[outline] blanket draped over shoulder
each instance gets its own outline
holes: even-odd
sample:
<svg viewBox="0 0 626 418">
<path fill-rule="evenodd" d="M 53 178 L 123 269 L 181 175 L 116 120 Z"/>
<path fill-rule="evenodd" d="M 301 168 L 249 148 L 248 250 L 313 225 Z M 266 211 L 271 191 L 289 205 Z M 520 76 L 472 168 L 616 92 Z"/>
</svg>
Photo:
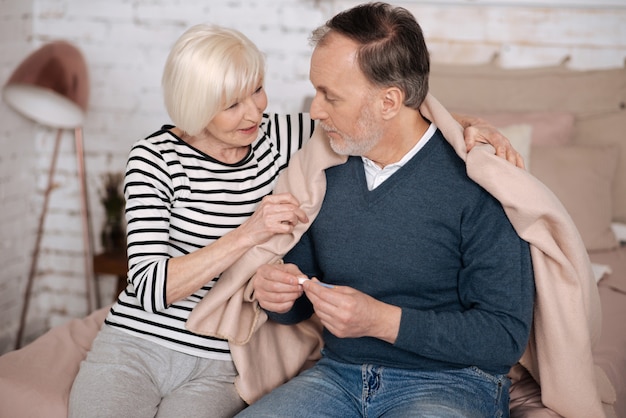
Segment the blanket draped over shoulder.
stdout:
<svg viewBox="0 0 626 418">
<path fill-rule="evenodd" d="M 564 417 L 606 417 L 603 406 L 609 411 L 615 395 L 612 387 L 603 371 L 593 363 L 592 347 L 599 335 L 601 316 L 599 297 L 589 258 L 579 233 L 564 207 L 549 189 L 527 172 L 494 155 L 493 147 L 480 144 L 467 154 L 462 128 L 430 93 L 420 108 L 422 115 L 435 123 L 458 154 L 466 163 L 468 175 L 500 201 L 517 233 L 530 244 L 536 287 L 534 318 L 529 343 L 519 362 L 541 386 L 543 404 Z M 265 263 L 277 263 L 296 244 L 309 225 L 298 224 L 292 234 L 275 236 L 264 244 L 253 248 L 221 275 L 214 287 L 193 310 L 186 326 L 191 331 L 228 340 L 234 362 L 239 374 L 235 384 L 243 400 L 251 403 L 317 361 L 323 343 L 320 335 L 321 325 L 315 317 L 296 325 L 281 325 L 267 320 L 267 316 L 255 300 L 250 281 L 257 267 Z M 325 169 L 345 162 L 346 158 L 334 153 L 320 129 L 316 129 L 314 135 L 294 157 L 277 182 L 275 193 L 290 192 L 300 201 L 311 223 L 319 211 L 325 191 Z"/>
</svg>

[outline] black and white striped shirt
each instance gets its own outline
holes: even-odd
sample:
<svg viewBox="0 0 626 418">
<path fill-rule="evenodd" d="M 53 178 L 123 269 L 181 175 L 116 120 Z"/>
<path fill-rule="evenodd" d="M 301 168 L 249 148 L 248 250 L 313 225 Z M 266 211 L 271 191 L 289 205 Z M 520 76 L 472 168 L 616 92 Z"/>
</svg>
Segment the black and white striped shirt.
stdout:
<svg viewBox="0 0 626 418">
<path fill-rule="evenodd" d="M 195 334 L 185 329 L 185 323 L 191 311 L 213 286 L 215 279 L 188 297 L 168 306 L 165 297 L 167 263 L 170 258 L 187 254 L 208 245 L 239 226 L 254 212 L 263 197 L 272 192 L 278 175 L 287 165 L 291 156 L 312 135 L 314 124 L 308 114 L 280 115 L 264 115 L 258 139 L 252 143 L 250 153 L 236 165 L 222 163 L 194 148 L 170 132 L 168 126 L 133 145 L 128 159 L 124 186 L 126 201 L 127 237 L 129 267 L 129 284 L 113 306 L 106 320 L 107 324 L 175 350 L 196 356 L 230 361 L 230 351 L 226 341 Z"/>
</svg>

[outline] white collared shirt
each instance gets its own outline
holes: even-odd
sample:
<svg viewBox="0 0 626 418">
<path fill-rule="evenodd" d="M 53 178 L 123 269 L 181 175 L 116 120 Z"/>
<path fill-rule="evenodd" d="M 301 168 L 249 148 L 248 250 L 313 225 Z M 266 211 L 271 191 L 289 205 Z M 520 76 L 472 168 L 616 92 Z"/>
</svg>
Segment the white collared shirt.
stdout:
<svg viewBox="0 0 626 418">
<path fill-rule="evenodd" d="M 379 167 L 376 163 L 369 159 L 362 156 L 367 184 L 370 191 L 376 188 L 403 166 L 421 150 L 434 134 L 437 128 L 434 123 L 431 123 L 429 127 L 413 148 L 406 153 L 400 161 L 387 165 L 383 168 Z"/>
</svg>

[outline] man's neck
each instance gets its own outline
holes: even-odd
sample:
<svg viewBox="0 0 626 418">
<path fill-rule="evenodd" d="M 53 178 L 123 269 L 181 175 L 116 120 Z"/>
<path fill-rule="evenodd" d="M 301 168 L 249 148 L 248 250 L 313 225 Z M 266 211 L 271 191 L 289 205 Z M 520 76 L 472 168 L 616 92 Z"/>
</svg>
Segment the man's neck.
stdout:
<svg viewBox="0 0 626 418">
<path fill-rule="evenodd" d="M 386 166 L 400 161 L 406 153 L 412 149 L 431 125 L 418 111 L 408 110 L 397 115 L 393 120 L 387 121 L 388 125 L 381 140 L 365 157 L 369 159 L 382 168 Z"/>
</svg>

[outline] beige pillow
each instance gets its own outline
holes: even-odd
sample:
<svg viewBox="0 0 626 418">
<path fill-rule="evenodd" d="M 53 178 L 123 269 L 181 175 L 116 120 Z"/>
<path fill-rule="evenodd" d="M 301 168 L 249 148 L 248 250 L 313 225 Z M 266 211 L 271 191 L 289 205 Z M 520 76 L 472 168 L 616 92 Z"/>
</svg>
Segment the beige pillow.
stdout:
<svg viewBox="0 0 626 418">
<path fill-rule="evenodd" d="M 551 112 L 496 112 L 474 111 L 459 111 L 458 113 L 479 117 L 487 121 L 499 129 L 509 125 L 526 124 L 532 126 L 532 145 L 566 145 L 573 141 L 574 133 L 574 128 L 575 118 L 572 113 L 555 111 Z"/>
<path fill-rule="evenodd" d="M 611 144 L 619 147 L 619 161 L 613 189 L 613 215 L 614 221 L 626 223 L 626 113 L 626 108 L 618 111 L 583 115 L 577 118 L 576 127 L 573 143 L 584 145 L 606 145 Z M 623 69 L 621 73 L 626 73 Z"/>
<path fill-rule="evenodd" d="M 549 146 L 531 147 L 532 160 L 528 166 L 530 172 L 555 193 L 570 214 L 580 233 L 588 251 L 606 250 L 617 247 L 618 243 L 611 228 L 612 214 L 612 188 L 619 155 L 615 146 L 592 146 L 570 145 L 559 147 Z"/>
</svg>

